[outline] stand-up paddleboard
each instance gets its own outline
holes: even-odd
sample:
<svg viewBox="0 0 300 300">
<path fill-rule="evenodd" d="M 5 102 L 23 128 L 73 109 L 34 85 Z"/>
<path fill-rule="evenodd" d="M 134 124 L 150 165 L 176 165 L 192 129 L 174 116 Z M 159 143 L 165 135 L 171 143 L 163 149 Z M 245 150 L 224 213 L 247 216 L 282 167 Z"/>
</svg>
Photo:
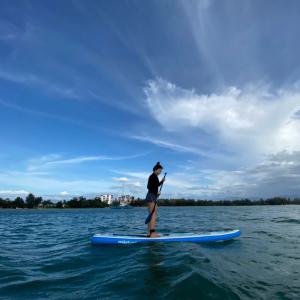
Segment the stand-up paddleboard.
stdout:
<svg viewBox="0 0 300 300">
<path fill-rule="evenodd" d="M 162 234 L 161 237 L 150 238 L 143 235 L 133 235 L 101 234 L 96 234 L 92 237 L 91 242 L 93 244 L 131 244 L 136 243 L 171 242 L 194 242 L 198 243 L 211 242 L 224 241 L 232 239 L 237 237 L 241 234 L 240 230 L 232 230 L 228 231 L 220 231 L 201 234 L 182 233 L 166 234 Z"/>
</svg>

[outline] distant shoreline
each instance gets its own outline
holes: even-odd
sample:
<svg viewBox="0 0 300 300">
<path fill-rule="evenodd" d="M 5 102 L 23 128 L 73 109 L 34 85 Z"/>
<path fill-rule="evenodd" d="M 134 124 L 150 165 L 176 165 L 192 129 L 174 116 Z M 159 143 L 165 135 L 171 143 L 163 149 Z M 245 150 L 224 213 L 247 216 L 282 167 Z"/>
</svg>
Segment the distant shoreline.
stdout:
<svg viewBox="0 0 300 300">
<path fill-rule="evenodd" d="M 300 205 L 300 198 L 293 199 L 280 197 L 275 197 L 269 199 L 251 200 L 247 199 L 235 200 L 205 200 L 183 199 L 158 199 L 158 206 L 255 206 L 278 205 Z M 133 206 L 145 206 L 146 204 L 144 200 L 135 200 L 130 204 Z"/>
<path fill-rule="evenodd" d="M 0 209 L 31 209 L 70 208 L 108 208 L 112 206 L 98 198 L 91 199 L 87 199 L 84 197 L 75 197 L 70 200 L 59 201 L 55 203 L 50 200 L 45 200 L 41 197 L 36 197 L 32 194 L 29 194 L 25 200 L 20 197 L 18 197 L 14 200 L 0 198 Z M 294 198 L 294 199 L 282 197 L 272 197 L 274 198 L 255 200 L 246 199 L 234 200 L 211 200 L 179 199 L 158 199 L 158 206 L 255 206 L 278 205 L 300 205 L 300 198 Z M 146 200 L 138 198 L 131 201 L 128 205 L 135 207 L 142 207 L 147 206 Z M 118 207 L 118 203 L 114 202 L 113 205 Z"/>
<path fill-rule="evenodd" d="M 104 208 L 96 207 L 88 207 L 72 208 L 68 207 L 60 208 L 55 207 L 41 208 L 36 207 L 32 208 L 15 208 L 9 207 L 11 208 L 6 208 L 0 207 L 0 211 L 11 210 L 29 211 L 36 210 L 42 210 L 40 211 L 47 210 L 67 210 L 86 209 L 102 209 Z M 209 205 L 205 206 L 201 206 L 199 205 L 195 207 L 248 207 L 267 206 L 272 206 L 270 207 L 279 206 L 287 206 L 300 205 L 298 204 L 277 204 L 273 205 L 228 205 L 230 206 L 224 205 L 213 205 L 209 206 Z M 160 207 L 165 207 L 163 208 L 170 207 L 194 207 L 196 206 L 186 205 L 167 205 L 169 206 L 164 205 L 160 205 Z M 133 206 L 133 208 L 146 208 L 145 204 L 144 206 Z M 105 209 L 111 209 L 111 207 L 105 207 Z"/>
</svg>

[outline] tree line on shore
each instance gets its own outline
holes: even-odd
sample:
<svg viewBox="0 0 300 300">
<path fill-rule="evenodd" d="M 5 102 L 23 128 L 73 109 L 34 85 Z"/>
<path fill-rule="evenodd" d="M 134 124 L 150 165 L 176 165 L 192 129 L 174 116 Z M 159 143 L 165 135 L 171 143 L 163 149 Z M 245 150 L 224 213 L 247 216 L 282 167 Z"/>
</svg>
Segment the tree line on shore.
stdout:
<svg viewBox="0 0 300 300">
<path fill-rule="evenodd" d="M 0 198 L 0 208 L 102 208 L 109 207 L 108 203 L 101 201 L 99 197 L 88 199 L 84 197 L 75 197 L 70 200 L 64 200 L 56 202 L 52 202 L 51 200 L 45 200 L 41 197 L 37 197 L 30 193 L 25 199 L 18 197 L 13 200 Z M 206 200 L 184 199 L 185 198 L 177 199 L 158 199 L 158 205 L 163 206 L 241 206 L 264 205 L 288 205 L 295 204 L 300 205 L 300 198 L 296 198 L 292 199 L 283 197 L 272 197 L 274 198 L 255 200 L 246 199 L 234 200 Z M 130 206 L 138 207 L 145 206 L 148 204 L 142 199 L 138 198 L 130 202 Z"/>
<path fill-rule="evenodd" d="M 274 197 L 272 198 L 266 199 L 252 200 L 248 199 L 230 200 L 203 200 L 187 199 L 183 198 L 179 199 L 158 199 L 158 206 L 243 206 L 266 205 L 300 205 L 300 198 L 291 199 L 283 197 Z M 146 205 L 144 200 L 137 199 L 130 204 L 133 206 L 144 206 Z"/>
<path fill-rule="evenodd" d="M 25 199 L 18 197 L 13 200 L 7 199 L 9 198 L 3 199 L 0 196 L 0 208 L 30 208 L 28 209 L 35 208 L 102 208 L 110 206 L 107 203 L 102 201 L 97 197 L 93 199 L 87 199 L 84 197 L 75 197 L 70 200 L 64 200 L 56 202 L 49 200 L 45 200 L 41 197 L 37 197 L 30 193 Z"/>
</svg>

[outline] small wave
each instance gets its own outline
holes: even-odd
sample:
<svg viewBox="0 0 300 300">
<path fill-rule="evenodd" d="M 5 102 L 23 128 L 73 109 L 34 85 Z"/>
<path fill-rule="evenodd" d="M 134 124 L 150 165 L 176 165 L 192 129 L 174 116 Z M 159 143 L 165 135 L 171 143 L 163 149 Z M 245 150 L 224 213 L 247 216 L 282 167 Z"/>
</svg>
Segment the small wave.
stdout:
<svg viewBox="0 0 300 300">
<path fill-rule="evenodd" d="M 277 240 L 282 240 L 286 239 L 281 236 L 270 232 L 264 231 L 260 230 L 262 231 L 253 231 L 253 233 L 259 234 L 263 234 L 268 236 L 269 237 L 273 238 Z"/>
<path fill-rule="evenodd" d="M 300 219 L 284 218 L 276 218 L 272 220 L 272 222 L 279 223 L 289 223 L 296 224 L 300 224 Z"/>
<path fill-rule="evenodd" d="M 215 284 L 210 278 L 207 278 L 197 272 L 192 271 L 181 274 L 175 278 L 171 284 L 172 288 L 171 291 L 164 292 L 164 298 L 175 299 L 211 299 L 240 299 L 240 297 L 232 290 L 228 287 L 223 286 Z"/>
</svg>

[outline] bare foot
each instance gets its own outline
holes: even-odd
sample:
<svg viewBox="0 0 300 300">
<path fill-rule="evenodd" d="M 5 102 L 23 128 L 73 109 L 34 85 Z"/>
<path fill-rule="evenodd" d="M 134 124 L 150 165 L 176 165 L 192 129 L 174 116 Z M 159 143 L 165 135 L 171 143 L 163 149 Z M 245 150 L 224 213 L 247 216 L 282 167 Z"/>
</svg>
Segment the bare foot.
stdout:
<svg viewBox="0 0 300 300">
<path fill-rule="evenodd" d="M 156 237 L 160 237 L 160 234 L 156 233 L 157 232 L 152 232 L 149 237 L 149 234 L 148 237 L 155 238 Z"/>
</svg>

